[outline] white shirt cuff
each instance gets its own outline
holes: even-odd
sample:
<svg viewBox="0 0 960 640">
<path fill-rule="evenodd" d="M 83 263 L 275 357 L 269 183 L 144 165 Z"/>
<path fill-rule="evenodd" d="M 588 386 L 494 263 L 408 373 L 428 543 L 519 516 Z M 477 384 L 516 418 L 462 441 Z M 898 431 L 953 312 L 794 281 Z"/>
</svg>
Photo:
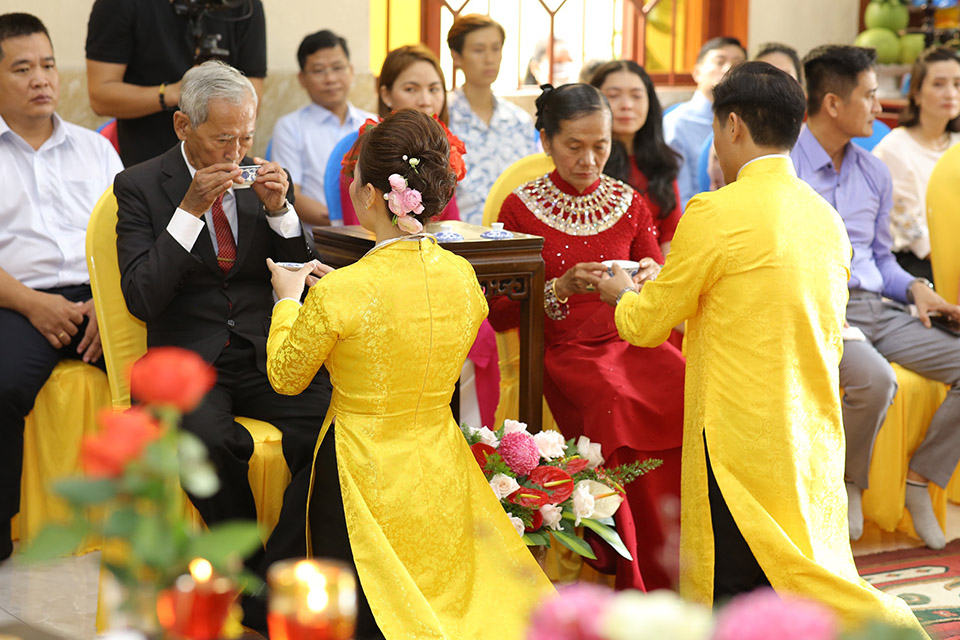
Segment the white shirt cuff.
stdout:
<svg viewBox="0 0 960 640">
<path fill-rule="evenodd" d="M 287 297 L 277 300 L 277 301 L 274 306 L 275 308 L 280 302 L 287 301 L 292 301 L 298 304 L 298 306 L 302 306 L 302 304 L 298 299 Z"/>
<path fill-rule="evenodd" d="M 178 207 L 171 219 L 166 228 L 170 234 L 187 252 L 191 251 L 200 233 L 206 225 L 202 218 L 198 218 L 186 211 Z"/>
<path fill-rule="evenodd" d="M 284 238 L 293 238 L 302 235 L 302 228 L 299 217 L 292 205 L 290 205 L 286 213 L 277 217 L 266 216 L 268 225 L 279 235 Z"/>
</svg>

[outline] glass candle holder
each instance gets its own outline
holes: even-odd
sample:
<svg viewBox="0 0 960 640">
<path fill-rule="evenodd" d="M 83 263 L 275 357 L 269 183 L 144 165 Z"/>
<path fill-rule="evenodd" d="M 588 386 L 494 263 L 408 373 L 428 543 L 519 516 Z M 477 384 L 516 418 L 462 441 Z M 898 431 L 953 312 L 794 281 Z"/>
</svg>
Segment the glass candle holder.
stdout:
<svg viewBox="0 0 960 640">
<path fill-rule="evenodd" d="M 220 637 L 221 631 L 230 609 L 238 594 L 235 583 L 228 578 L 215 575 L 208 560 L 197 558 L 189 564 L 190 573 L 180 576 L 172 587 L 161 591 L 157 599 L 157 614 L 159 622 L 171 638 L 190 640 L 214 640 Z"/>
<path fill-rule="evenodd" d="M 282 561 L 274 564 L 268 570 L 269 599 L 268 624 L 271 640 L 350 640 L 354 635 L 357 607 L 356 580 L 353 569 L 346 564 L 332 560 L 312 559 Z"/>
</svg>

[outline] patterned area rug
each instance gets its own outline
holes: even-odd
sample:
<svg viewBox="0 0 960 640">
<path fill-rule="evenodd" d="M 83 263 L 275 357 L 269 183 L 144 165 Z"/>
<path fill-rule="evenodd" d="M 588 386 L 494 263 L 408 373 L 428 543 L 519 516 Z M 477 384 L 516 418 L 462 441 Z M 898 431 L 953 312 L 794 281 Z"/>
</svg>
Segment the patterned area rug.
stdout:
<svg viewBox="0 0 960 640">
<path fill-rule="evenodd" d="M 902 598 L 909 604 L 929 634 L 936 640 L 960 640 L 960 539 L 950 542 L 941 552 L 924 548 L 906 549 L 863 556 L 855 558 L 858 569 L 863 578 L 877 588 Z"/>
</svg>

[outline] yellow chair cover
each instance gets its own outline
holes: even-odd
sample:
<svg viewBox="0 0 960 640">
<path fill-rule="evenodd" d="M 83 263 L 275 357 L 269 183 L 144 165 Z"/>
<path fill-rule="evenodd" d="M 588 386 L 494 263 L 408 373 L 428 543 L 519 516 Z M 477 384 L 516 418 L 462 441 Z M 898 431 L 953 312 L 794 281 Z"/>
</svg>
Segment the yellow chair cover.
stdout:
<svg viewBox="0 0 960 640">
<path fill-rule="evenodd" d="M 957 243 L 960 236 L 960 192 L 956 189 L 960 179 L 960 145 L 955 145 L 942 156 L 935 166 L 928 184 L 926 199 L 927 212 L 926 213 L 931 245 L 931 260 L 937 292 L 947 301 L 953 304 L 957 304 L 960 291 L 960 251 Z M 960 503 L 960 476 L 955 473 L 947 488 L 948 496 L 951 501 Z"/>
<path fill-rule="evenodd" d="M 110 395 L 106 376 L 98 369 L 81 361 L 65 360 L 57 365 L 37 396 L 34 408 L 25 420 L 23 466 L 21 486 L 21 509 L 12 533 L 14 538 L 26 544 L 39 533 L 47 523 L 70 519 L 70 509 L 66 502 L 52 493 L 48 488 L 51 482 L 62 477 L 79 473 L 81 469 L 80 453 L 82 436 L 96 431 L 96 417 L 99 410 L 110 405 Z M 87 540 L 78 553 L 86 553 L 99 547 L 99 540 Z"/>
<path fill-rule="evenodd" d="M 946 386 L 892 363 L 898 383 L 898 390 L 875 442 L 869 475 L 869 489 L 863 493 L 863 515 L 886 531 L 898 530 L 918 539 L 910 517 L 904 506 L 906 477 L 910 458 L 923 439 L 933 415 L 946 395 Z M 945 527 L 947 491 L 931 483 L 929 489 L 935 513 L 941 526 Z"/>
<path fill-rule="evenodd" d="M 537 153 L 520 159 L 505 169 L 493 184 L 485 202 L 483 216 L 483 225 L 488 226 L 497 221 L 502 204 L 514 189 L 527 182 L 554 170 L 555 165 L 550 157 L 543 153 Z M 500 380 L 500 397 L 495 419 L 495 425 L 501 425 L 504 419 L 517 419 L 519 412 L 519 338 L 516 330 L 496 333 L 499 356 Z M 543 406 L 543 424 L 539 426 L 544 429 L 558 430 L 545 400 Z"/>
<path fill-rule="evenodd" d="M 111 186 L 103 195 L 95 207 L 89 222 L 86 240 L 86 251 L 91 284 L 110 382 L 110 390 L 113 408 L 123 410 L 130 406 L 130 395 L 127 368 L 146 351 L 146 326 L 129 313 L 122 295 L 116 245 L 117 204 Z M 268 423 L 248 418 L 236 418 L 246 428 L 254 439 L 254 450 L 248 475 L 258 509 L 258 520 L 267 536 L 278 520 L 283 493 L 290 479 L 290 474 L 282 454 L 280 432 Z M 200 522 L 199 515 L 188 500 L 184 506 L 195 521 Z"/>
<path fill-rule="evenodd" d="M 109 378 L 111 403 L 115 410 L 124 410 L 130 406 L 130 389 L 126 374 L 129 366 L 146 352 L 146 331 L 144 323 L 129 313 L 122 295 L 116 245 L 117 202 L 111 187 L 106 190 L 95 207 L 88 225 L 86 240 L 86 252 L 92 290 Z M 254 442 L 254 452 L 250 460 L 248 476 L 257 508 L 258 520 L 265 540 L 278 521 L 283 498 L 283 493 L 290 480 L 290 473 L 282 453 L 281 433 L 270 423 L 239 416 L 236 420 L 250 432 Z M 202 519 L 189 500 L 184 499 L 184 510 L 188 519 L 199 526 L 203 524 Z M 107 628 L 103 608 L 98 606 L 97 625 L 98 631 Z"/>
</svg>

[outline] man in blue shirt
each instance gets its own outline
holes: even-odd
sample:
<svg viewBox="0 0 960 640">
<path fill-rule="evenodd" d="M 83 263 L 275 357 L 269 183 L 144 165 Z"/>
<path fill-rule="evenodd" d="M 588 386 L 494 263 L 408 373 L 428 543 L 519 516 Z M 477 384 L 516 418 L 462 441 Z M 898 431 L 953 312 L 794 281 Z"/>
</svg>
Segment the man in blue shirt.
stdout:
<svg viewBox="0 0 960 640">
<path fill-rule="evenodd" d="M 713 98 L 713 89 L 730 68 L 746 59 L 746 52 L 738 39 L 731 37 L 717 37 L 706 42 L 698 54 L 692 73 L 697 89 L 692 99 L 673 108 L 664 116 L 663 123 L 664 138 L 671 147 L 684 157 L 677 177 L 681 203 L 684 208 L 691 197 L 697 193 L 697 173 L 700 150 L 706 140 L 712 132 L 713 118 L 712 106 Z"/>
<path fill-rule="evenodd" d="M 888 360 L 932 379 L 952 385 L 945 400 L 932 419 L 924 440 L 912 457 L 907 477 L 906 504 L 918 533 L 929 547 L 940 549 L 946 541 L 933 512 L 927 488 L 928 480 L 945 488 L 960 457 L 960 339 L 931 327 L 930 313 L 938 313 L 960 320 L 960 308 L 943 300 L 925 278 L 915 278 L 900 267 L 892 253 L 889 213 L 892 202 L 892 179 L 885 164 L 849 140 L 871 134 L 873 120 L 881 111 L 876 95 L 875 50 L 849 46 L 826 46 L 813 50 L 804 61 L 808 100 L 808 121 L 792 154 L 798 175 L 837 209 L 845 224 L 853 249 L 850 289 L 840 373 L 844 426 L 847 444 L 846 477 L 851 538 L 858 539 L 862 533 L 861 490 L 866 488 L 874 440 L 897 390 L 896 378 Z M 915 303 L 919 317 L 912 317 L 906 306 Z"/>
<path fill-rule="evenodd" d="M 353 83 L 354 74 L 346 41 L 329 30 L 323 30 L 305 37 L 298 50 L 298 61 L 300 66 L 299 81 L 310 97 L 310 104 L 279 119 L 274 128 L 272 139 L 272 159 L 289 170 L 292 179 L 297 211 L 302 221 L 308 225 L 328 225 L 329 220 L 324 188 L 324 176 L 327 163 L 334 146 L 346 135 L 357 131 L 367 118 L 376 118 L 371 113 L 358 109 L 349 102 L 348 95 Z"/>
</svg>

